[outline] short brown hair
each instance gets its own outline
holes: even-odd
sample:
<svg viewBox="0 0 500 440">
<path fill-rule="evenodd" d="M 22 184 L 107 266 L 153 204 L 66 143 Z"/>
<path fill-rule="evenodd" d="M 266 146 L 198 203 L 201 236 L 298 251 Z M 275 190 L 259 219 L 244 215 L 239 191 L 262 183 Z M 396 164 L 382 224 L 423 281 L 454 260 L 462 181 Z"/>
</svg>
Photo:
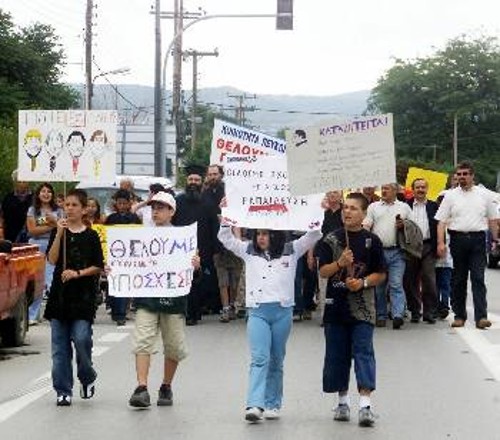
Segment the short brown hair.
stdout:
<svg viewBox="0 0 500 440">
<path fill-rule="evenodd" d="M 475 174 L 474 169 L 474 168 L 471 162 L 467 161 L 463 161 L 456 166 L 455 171 L 462 169 L 469 170 L 470 174 Z"/>
<path fill-rule="evenodd" d="M 358 200 L 363 211 L 367 210 L 369 204 L 367 199 L 362 193 L 358 192 L 354 192 L 347 195 L 346 199 Z"/>
</svg>

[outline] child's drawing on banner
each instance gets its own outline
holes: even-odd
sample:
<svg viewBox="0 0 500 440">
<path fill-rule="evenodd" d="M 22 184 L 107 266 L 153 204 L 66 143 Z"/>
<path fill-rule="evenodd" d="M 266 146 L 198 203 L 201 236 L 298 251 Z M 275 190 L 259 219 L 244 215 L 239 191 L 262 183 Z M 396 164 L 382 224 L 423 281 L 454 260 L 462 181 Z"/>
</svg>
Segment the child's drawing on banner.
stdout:
<svg viewBox="0 0 500 440">
<path fill-rule="evenodd" d="M 90 136 L 90 150 L 94 160 L 94 176 L 98 178 L 100 174 L 101 166 L 101 160 L 105 153 L 108 146 L 108 140 L 106 134 L 103 130 L 97 130 Z"/>
<path fill-rule="evenodd" d="M 57 165 L 57 159 L 63 151 L 64 147 L 64 135 L 59 131 L 54 129 L 49 132 L 46 138 L 45 143 L 45 150 L 49 157 L 49 169 L 51 173 L 54 173 Z"/>
<path fill-rule="evenodd" d="M 28 110 L 19 112 L 18 167 L 18 178 L 24 181 L 91 181 L 105 183 L 114 182 L 116 174 L 116 153 L 117 123 L 118 119 L 116 111 L 94 110 L 90 111 L 78 110 Z"/>
<path fill-rule="evenodd" d="M 37 166 L 37 159 L 42 149 L 42 135 L 40 131 L 36 129 L 31 129 L 26 132 L 24 138 L 24 142 L 23 146 L 26 154 L 30 160 L 30 165 L 31 171 L 35 171 Z"/>
</svg>

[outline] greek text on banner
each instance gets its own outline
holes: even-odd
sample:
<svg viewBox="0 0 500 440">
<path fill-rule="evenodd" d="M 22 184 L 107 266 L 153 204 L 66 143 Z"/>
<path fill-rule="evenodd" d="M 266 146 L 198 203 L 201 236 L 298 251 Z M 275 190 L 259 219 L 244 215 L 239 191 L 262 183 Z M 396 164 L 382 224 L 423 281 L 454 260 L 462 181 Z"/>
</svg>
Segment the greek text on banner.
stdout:
<svg viewBox="0 0 500 440">
<path fill-rule="evenodd" d="M 284 140 L 241 126 L 217 119 L 215 119 L 212 137 L 212 142 L 210 164 L 223 164 L 225 155 L 241 155 L 245 156 L 266 155 L 284 155 L 286 151 L 286 144 Z"/>
<path fill-rule="evenodd" d="M 197 223 L 188 226 L 178 227 L 108 228 L 107 233 L 107 243 L 108 247 L 107 260 L 111 271 L 108 277 L 110 295 L 120 297 L 175 297 L 187 295 L 190 290 L 193 278 L 192 258 L 196 255 L 197 247 Z"/>
<path fill-rule="evenodd" d="M 300 195 L 323 193 L 328 191 L 379 185 L 396 181 L 396 171 L 392 113 L 355 118 L 320 124 L 307 128 L 299 127 L 287 131 L 287 157 L 291 194 Z"/>
<path fill-rule="evenodd" d="M 317 229 L 321 227 L 324 214 L 321 204 L 323 195 L 315 195 L 304 197 L 295 197 L 290 194 L 285 156 L 256 156 L 252 157 L 238 156 L 227 156 L 225 164 L 225 183 L 227 207 L 223 208 L 222 215 L 234 226 L 250 228 L 260 228 L 280 230 L 300 230 L 304 231 Z"/>
</svg>

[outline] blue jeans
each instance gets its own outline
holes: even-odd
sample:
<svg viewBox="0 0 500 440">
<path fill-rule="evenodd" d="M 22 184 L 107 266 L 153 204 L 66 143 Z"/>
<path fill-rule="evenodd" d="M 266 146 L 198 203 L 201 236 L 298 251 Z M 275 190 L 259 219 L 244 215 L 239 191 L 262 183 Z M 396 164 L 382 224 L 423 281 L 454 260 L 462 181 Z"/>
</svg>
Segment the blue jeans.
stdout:
<svg viewBox="0 0 500 440">
<path fill-rule="evenodd" d="M 111 312 L 112 320 L 117 321 L 125 321 L 126 317 L 129 298 L 121 297 L 111 297 Z"/>
<path fill-rule="evenodd" d="M 286 349 L 286 343 L 292 327 L 292 321 L 293 307 L 283 307 L 278 303 L 265 303 L 256 308 L 250 308 L 247 326 L 247 334 L 251 355 L 251 361 L 249 377 L 249 385 L 247 397 L 247 407 L 256 407 L 272 409 L 281 408 L 283 391 L 283 365 Z"/>
<path fill-rule="evenodd" d="M 339 324 L 325 323 L 324 331 L 325 337 L 325 354 L 323 374 L 323 391 L 328 393 L 348 391 L 352 359 L 354 359 L 354 366 L 358 388 L 373 391 L 375 387 L 376 364 L 373 343 L 374 326 L 368 322 L 358 321 L 352 324 Z"/>
<path fill-rule="evenodd" d="M 73 353 L 72 342 L 75 348 L 77 365 L 77 375 L 80 382 L 84 385 L 88 385 L 95 381 L 97 375 L 93 367 L 92 360 L 92 327 L 89 321 L 83 320 L 63 321 L 52 319 L 51 324 L 52 366 L 52 373 L 53 387 L 58 395 L 72 395 L 73 381 L 73 368 L 72 363 Z"/>
<path fill-rule="evenodd" d="M 405 294 L 403 286 L 403 278 L 406 264 L 404 258 L 402 249 L 384 249 L 384 255 L 388 270 L 388 278 L 385 282 L 376 287 L 376 297 L 377 319 L 382 320 L 387 319 L 387 299 L 386 294 L 388 285 L 391 304 L 392 318 L 403 318 L 405 309 Z"/>
<path fill-rule="evenodd" d="M 40 317 L 40 313 L 43 297 L 39 295 L 32 303 L 29 308 L 29 321 L 37 321 Z M 45 262 L 45 290 L 49 291 L 51 286 L 54 270 L 54 265 L 50 264 L 47 259 Z M 46 254 L 47 249 L 48 245 L 48 239 L 44 239 L 30 238 L 29 243 L 38 245 L 40 252 Z"/>
<path fill-rule="evenodd" d="M 438 267 L 435 269 L 436 273 L 436 282 L 438 297 L 438 310 L 449 310 L 450 306 L 451 285 L 453 269 L 449 267 Z"/>
</svg>

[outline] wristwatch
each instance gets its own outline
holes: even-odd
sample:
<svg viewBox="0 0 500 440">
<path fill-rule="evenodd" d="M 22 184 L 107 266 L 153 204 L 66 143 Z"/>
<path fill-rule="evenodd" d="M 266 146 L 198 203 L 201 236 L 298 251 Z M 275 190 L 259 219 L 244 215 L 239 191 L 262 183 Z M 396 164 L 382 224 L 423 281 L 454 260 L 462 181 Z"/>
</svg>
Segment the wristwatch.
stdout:
<svg viewBox="0 0 500 440">
<path fill-rule="evenodd" d="M 365 289 L 369 288 L 368 280 L 366 276 L 363 280 L 363 288 Z"/>
</svg>

